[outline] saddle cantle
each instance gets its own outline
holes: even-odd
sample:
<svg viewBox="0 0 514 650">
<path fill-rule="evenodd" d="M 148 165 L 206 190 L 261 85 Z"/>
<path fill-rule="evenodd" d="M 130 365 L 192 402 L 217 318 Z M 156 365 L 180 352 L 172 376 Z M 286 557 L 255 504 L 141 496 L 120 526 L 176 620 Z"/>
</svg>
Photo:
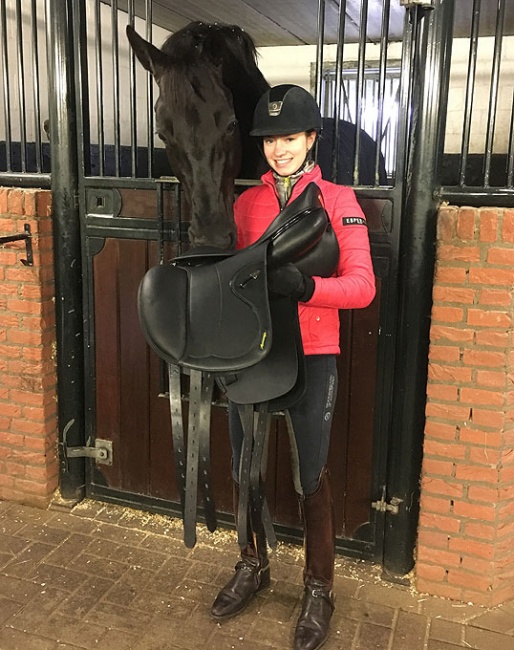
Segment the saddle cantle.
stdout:
<svg viewBox="0 0 514 650">
<path fill-rule="evenodd" d="M 323 204 L 318 186 L 311 182 L 300 196 L 285 207 L 255 243 L 237 252 L 194 250 L 174 259 L 169 264 L 152 267 L 142 279 L 138 294 L 138 311 L 143 332 L 148 343 L 157 354 L 168 363 L 174 452 L 184 517 L 184 538 L 187 546 L 194 547 L 198 487 L 202 490 L 206 523 L 210 530 L 216 529 L 216 516 L 209 478 L 209 431 L 211 397 L 214 377 L 230 400 L 239 405 L 245 436 L 240 473 L 240 513 L 244 513 L 238 520 L 238 538 L 242 548 L 247 542 L 246 514 L 250 505 L 252 516 L 262 519 L 269 542 L 273 546 L 274 535 L 262 485 L 261 468 L 264 446 L 269 426 L 269 413 L 287 409 L 300 398 L 304 390 L 304 357 L 298 318 L 297 303 L 286 297 L 268 297 L 267 270 L 292 262 L 305 274 L 327 277 L 334 273 L 339 259 L 339 247 Z M 186 442 L 183 430 L 180 379 L 180 368 L 185 368 L 190 375 L 189 429 Z"/>
</svg>

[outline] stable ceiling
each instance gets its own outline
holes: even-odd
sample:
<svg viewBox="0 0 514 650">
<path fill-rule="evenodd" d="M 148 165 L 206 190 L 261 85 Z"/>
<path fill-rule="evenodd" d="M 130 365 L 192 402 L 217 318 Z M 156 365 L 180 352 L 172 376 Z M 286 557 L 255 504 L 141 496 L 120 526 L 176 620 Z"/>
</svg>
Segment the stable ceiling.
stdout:
<svg viewBox="0 0 514 650">
<path fill-rule="evenodd" d="M 318 1 L 314 0 L 153 0 L 152 7 L 154 23 L 171 32 L 177 31 L 193 20 L 237 24 L 250 34 L 258 46 L 315 44 L 317 40 Z M 473 1 L 469 0 L 456 0 L 455 37 L 465 37 L 470 35 Z M 345 42 L 358 41 L 360 20 L 361 0 L 347 0 Z M 481 0 L 480 36 L 490 36 L 495 34 L 498 0 Z M 337 43 L 339 0 L 325 0 L 325 43 Z M 368 40 L 373 42 L 380 41 L 383 0 L 368 0 Z M 401 40 L 404 26 L 405 10 L 400 4 L 400 0 L 391 0 L 390 40 Z M 507 0 L 505 33 L 514 35 L 514 1 Z M 136 15 L 144 17 L 146 0 L 135 0 Z M 126 10 L 128 0 L 118 0 L 119 9 Z M 111 0 L 103 0 L 107 5 Z"/>
</svg>

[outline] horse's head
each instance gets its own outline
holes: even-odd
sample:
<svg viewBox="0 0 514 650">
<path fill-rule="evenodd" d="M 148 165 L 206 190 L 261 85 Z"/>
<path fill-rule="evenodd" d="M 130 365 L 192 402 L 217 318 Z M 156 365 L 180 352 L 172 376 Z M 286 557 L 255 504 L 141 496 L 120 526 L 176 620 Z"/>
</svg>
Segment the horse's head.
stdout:
<svg viewBox="0 0 514 650">
<path fill-rule="evenodd" d="M 239 172 L 241 163 L 241 138 L 231 93 L 223 83 L 221 66 L 207 59 L 198 57 L 193 42 L 184 35 L 174 51 L 165 46 L 161 51 L 144 39 L 128 25 L 127 35 L 137 57 L 144 67 L 153 74 L 160 91 L 155 107 L 157 135 L 164 141 L 173 172 L 182 183 L 191 209 L 190 239 L 193 246 L 209 246 L 226 249 L 234 247 L 236 237 L 233 215 L 234 181 Z M 168 39 L 177 38 L 178 33 Z"/>
</svg>

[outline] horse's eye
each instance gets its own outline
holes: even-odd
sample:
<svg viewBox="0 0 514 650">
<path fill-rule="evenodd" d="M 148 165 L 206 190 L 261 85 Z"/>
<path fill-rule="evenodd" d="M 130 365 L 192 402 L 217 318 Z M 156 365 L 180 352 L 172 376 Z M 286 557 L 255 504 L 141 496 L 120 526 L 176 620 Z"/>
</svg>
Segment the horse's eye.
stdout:
<svg viewBox="0 0 514 650">
<path fill-rule="evenodd" d="M 165 138 L 160 132 L 156 132 L 157 137 L 163 142 L 166 142 Z"/>
<path fill-rule="evenodd" d="M 228 125 L 227 129 L 227 133 L 229 134 L 233 134 L 235 132 L 237 125 L 237 121 L 233 121 Z"/>
</svg>

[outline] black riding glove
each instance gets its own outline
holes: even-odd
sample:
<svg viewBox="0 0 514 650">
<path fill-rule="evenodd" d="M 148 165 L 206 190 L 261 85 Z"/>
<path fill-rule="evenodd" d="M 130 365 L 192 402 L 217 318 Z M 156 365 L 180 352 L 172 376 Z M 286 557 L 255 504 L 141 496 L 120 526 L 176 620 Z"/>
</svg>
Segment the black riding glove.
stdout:
<svg viewBox="0 0 514 650">
<path fill-rule="evenodd" d="M 277 295 L 288 296 L 297 301 L 306 302 L 311 298 L 314 292 L 315 284 L 314 280 L 310 277 L 303 274 L 291 263 L 290 263 L 269 272 L 268 277 L 268 287 L 270 292 Z"/>
</svg>

